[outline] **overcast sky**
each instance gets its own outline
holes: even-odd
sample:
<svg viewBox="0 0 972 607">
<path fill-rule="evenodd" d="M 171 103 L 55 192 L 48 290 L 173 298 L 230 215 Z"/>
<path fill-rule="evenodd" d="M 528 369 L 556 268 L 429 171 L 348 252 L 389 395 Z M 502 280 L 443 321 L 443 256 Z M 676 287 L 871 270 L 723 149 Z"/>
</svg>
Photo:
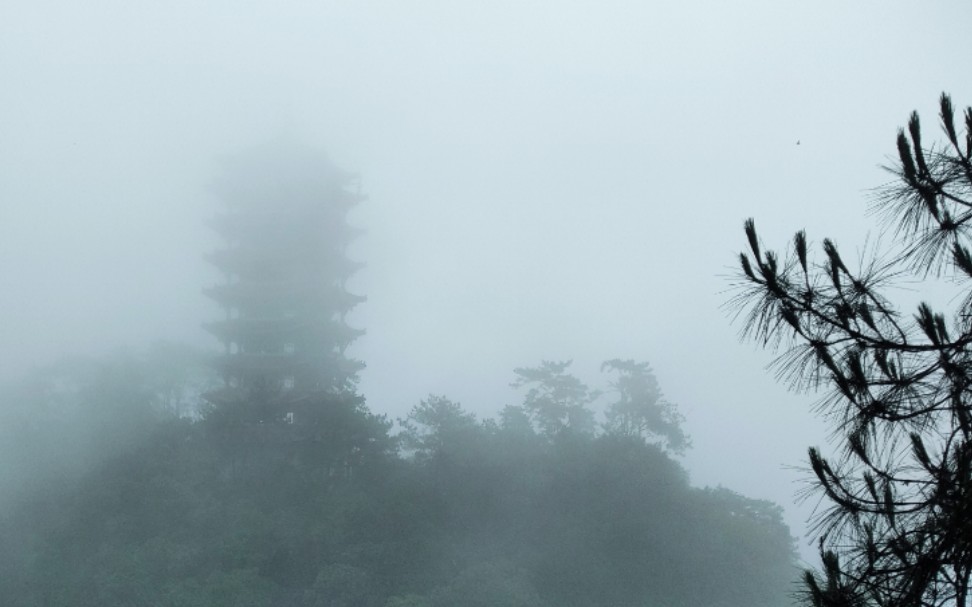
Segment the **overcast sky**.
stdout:
<svg viewBox="0 0 972 607">
<path fill-rule="evenodd" d="M 798 536 L 807 510 L 792 505 L 807 445 L 825 443 L 823 427 L 809 412 L 814 396 L 787 394 L 764 369 L 771 356 L 740 340 L 722 305 L 738 251 L 743 248 L 742 221 L 752 215 L 770 246 L 782 246 L 802 227 L 815 242 L 832 235 L 851 257 L 874 224 L 865 214 L 868 190 L 889 178 L 879 167 L 893 154 L 896 129 L 918 108 L 931 136 L 938 94 L 947 90 L 960 108 L 972 103 L 968 66 L 971 6 L 966 2 L 615 1 L 372 2 L 8 0 L 0 6 L 0 372 L 5 379 L 64 354 L 92 353 L 164 339 L 215 347 L 199 326 L 218 312 L 200 293 L 213 278 L 201 255 L 218 244 L 203 223 L 217 207 L 208 189 L 222 158 L 285 133 L 327 150 L 336 164 L 360 175 L 366 199 L 351 220 L 367 231 L 352 253 L 367 264 L 352 286 L 369 300 L 354 313 L 353 323 L 368 331 L 352 352 L 368 364 L 359 384 L 373 410 L 398 417 L 429 393 L 443 393 L 484 416 L 521 397 L 509 387 L 514 367 L 572 358 L 577 375 L 598 386 L 600 361 L 617 357 L 650 361 L 668 397 L 681 405 L 696 448 L 684 459 L 696 484 L 718 484 L 783 504 Z"/>
</svg>

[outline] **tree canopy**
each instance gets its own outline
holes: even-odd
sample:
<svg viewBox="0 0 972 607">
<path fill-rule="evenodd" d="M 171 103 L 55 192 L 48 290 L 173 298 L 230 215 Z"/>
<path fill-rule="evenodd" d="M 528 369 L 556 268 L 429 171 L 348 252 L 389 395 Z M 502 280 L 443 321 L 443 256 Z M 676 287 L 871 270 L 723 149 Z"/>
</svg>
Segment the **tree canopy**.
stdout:
<svg viewBox="0 0 972 607">
<path fill-rule="evenodd" d="M 445 396 L 431 396 L 416 405 L 394 435 L 389 420 L 370 412 L 361 396 L 350 393 L 321 395 L 296 412 L 293 422 L 251 415 L 248 408 L 214 408 L 195 418 L 179 417 L 171 406 L 173 387 L 196 374 L 171 363 L 173 348 L 165 348 L 165 356 L 76 363 L 62 369 L 42 370 L 23 387 L 0 392 L 10 422 L 0 426 L 0 448 L 37 445 L 24 455 L 47 454 L 48 461 L 32 462 L 35 482 L 0 504 L 0 535 L 6 542 L 0 557 L 0 592 L 6 605 L 314 606 L 395 607 L 509 607 L 685 605 L 771 606 L 785 597 L 793 573 L 794 545 L 778 506 L 719 488 L 696 489 L 664 444 L 637 432 L 588 431 L 547 436 L 530 418 L 529 393 L 521 404 L 507 406 L 497 419 L 479 419 Z M 576 387 L 565 366 L 552 365 L 550 377 Z M 24 478 L 0 476 L 0 488 L 8 488 Z M 594 419 L 592 409 L 575 414 Z"/>
</svg>

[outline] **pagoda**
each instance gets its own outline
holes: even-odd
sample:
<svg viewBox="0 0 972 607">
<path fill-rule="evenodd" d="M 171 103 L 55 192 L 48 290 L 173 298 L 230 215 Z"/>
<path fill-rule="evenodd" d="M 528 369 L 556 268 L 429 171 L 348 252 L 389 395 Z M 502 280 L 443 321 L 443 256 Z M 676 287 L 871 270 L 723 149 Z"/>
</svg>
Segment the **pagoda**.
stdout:
<svg viewBox="0 0 972 607">
<path fill-rule="evenodd" d="M 347 325 L 346 315 L 365 298 L 348 292 L 346 282 L 361 265 L 347 258 L 347 248 L 358 232 L 347 223 L 348 211 L 361 200 L 354 177 L 334 167 L 320 151 L 291 142 L 275 142 L 250 151 L 227 162 L 222 177 L 213 186 L 222 208 L 209 222 L 224 244 L 206 257 L 221 273 L 221 280 L 203 292 L 222 308 L 222 317 L 203 326 L 221 342 L 224 349 L 216 364 L 225 386 L 208 396 L 213 403 L 230 402 L 251 396 L 255 392 L 291 401 L 322 392 L 340 392 L 352 388 L 363 363 L 345 357 L 346 348 L 363 332 Z"/>
</svg>

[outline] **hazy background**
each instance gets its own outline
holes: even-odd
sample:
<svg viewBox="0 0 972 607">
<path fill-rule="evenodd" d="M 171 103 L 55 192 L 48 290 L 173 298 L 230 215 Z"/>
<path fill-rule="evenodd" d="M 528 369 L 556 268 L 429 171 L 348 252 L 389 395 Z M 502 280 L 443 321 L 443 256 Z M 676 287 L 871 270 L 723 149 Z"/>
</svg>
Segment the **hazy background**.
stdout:
<svg viewBox="0 0 972 607">
<path fill-rule="evenodd" d="M 430 392 L 445 394 L 485 416 L 521 398 L 509 387 L 513 367 L 572 357 L 576 374 L 598 386 L 600 361 L 617 357 L 650 360 L 668 397 L 681 405 L 695 447 L 684 459 L 696 484 L 724 484 L 747 495 L 781 502 L 798 536 L 808 510 L 792 504 L 807 445 L 825 442 L 823 427 L 809 412 L 814 396 L 787 394 L 763 369 L 772 356 L 739 339 L 721 304 L 743 240 L 742 221 L 752 215 L 771 246 L 784 246 L 804 226 L 815 243 L 832 235 L 851 257 L 874 222 L 865 215 L 868 190 L 889 178 L 878 166 L 894 153 L 895 130 L 918 108 L 931 136 L 938 94 L 947 90 L 960 108 L 972 103 L 968 66 L 971 7 L 967 2 L 648 2 L 521 2 L 9 1 L 0 5 L 0 379 L 9 379 L 64 354 L 97 353 L 163 339 L 215 347 L 199 325 L 219 312 L 200 292 L 214 278 L 201 256 L 218 243 L 203 223 L 216 207 L 208 189 L 222 158 L 278 136 L 294 137 L 326 149 L 337 164 L 360 175 L 367 200 L 351 217 L 366 232 L 351 254 L 368 264 L 351 286 L 369 300 L 355 312 L 352 323 L 368 331 L 351 352 L 368 363 L 360 385 L 372 409 L 398 417 Z"/>
</svg>

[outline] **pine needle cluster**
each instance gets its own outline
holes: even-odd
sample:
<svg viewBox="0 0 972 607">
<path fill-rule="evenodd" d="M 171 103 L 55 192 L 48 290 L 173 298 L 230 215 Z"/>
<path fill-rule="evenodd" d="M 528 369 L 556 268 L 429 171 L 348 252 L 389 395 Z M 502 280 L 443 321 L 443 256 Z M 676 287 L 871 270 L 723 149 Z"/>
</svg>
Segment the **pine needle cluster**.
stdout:
<svg viewBox="0 0 972 607">
<path fill-rule="evenodd" d="M 821 392 L 821 411 L 830 418 L 841 443 L 836 453 L 826 456 L 816 447 L 808 452 L 816 489 L 829 505 L 816 516 L 813 529 L 819 538 L 823 570 L 806 572 L 802 596 L 814 607 L 860 605 L 933 607 L 970 604 L 969 583 L 972 572 L 972 312 L 972 254 L 970 248 L 972 213 L 972 106 L 963 112 L 964 132 L 957 128 L 955 111 L 948 94 L 940 97 L 940 119 L 945 142 L 925 145 L 917 112 L 897 135 L 897 161 L 887 169 L 894 175 L 893 182 L 877 190 L 874 206 L 894 244 L 888 250 L 867 252 L 857 263 L 848 263 L 831 240 L 823 240 L 820 257 L 812 256 L 806 233 L 797 232 L 785 256 L 764 248 L 751 218 L 744 225 L 749 249 L 740 254 L 734 294 L 730 301 L 743 336 L 779 353 L 773 365 L 780 379 L 795 389 Z M 947 278 L 958 293 L 956 309 L 942 312 L 924 301 L 910 314 L 888 294 L 904 281 Z"/>
</svg>

